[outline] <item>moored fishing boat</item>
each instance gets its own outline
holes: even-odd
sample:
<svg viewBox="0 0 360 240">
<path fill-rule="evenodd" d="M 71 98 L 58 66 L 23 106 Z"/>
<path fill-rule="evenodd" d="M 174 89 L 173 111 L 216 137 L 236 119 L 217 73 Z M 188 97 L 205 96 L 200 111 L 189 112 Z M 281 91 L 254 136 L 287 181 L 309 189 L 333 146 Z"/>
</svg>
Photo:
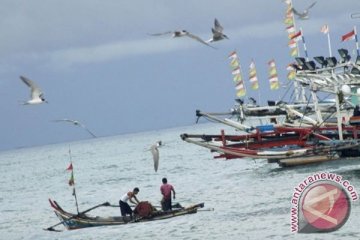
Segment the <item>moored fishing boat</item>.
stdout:
<svg viewBox="0 0 360 240">
<path fill-rule="evenodd" d="M 91 227 L 121 225 L 125 224 L 151 221 L 160 220 L 181 216 L 183 215 L 197 213 L 198 209 L 204 207 L 204 203 L 200 203 L 186 207 L 177 206 L 179 207 L 175 209 L 170 211 L 166 211 L 156 210 L 150 203 L 146 202 L 140 202 L 137 206 L 134 211 L 135 214 L 133 218 L 129 216 L 124 217 L 118 216 L 101 217 L 99 216 L 91 216 L 86 213 L 98 207 L 107 206 L 112 206 L 107 202 L 103 203 L 96 206 L 85 211 L 78 213 L 79 214 L 70 213 L 62 209 L 59 204 L 55 201 L 49 199 L 50 204 L 58 218 L 59 218 L 61 222 L 44 230 L 55 231 L 54 227 L 62 224 L 67 230 L 72 230 Z"/>
</svg>

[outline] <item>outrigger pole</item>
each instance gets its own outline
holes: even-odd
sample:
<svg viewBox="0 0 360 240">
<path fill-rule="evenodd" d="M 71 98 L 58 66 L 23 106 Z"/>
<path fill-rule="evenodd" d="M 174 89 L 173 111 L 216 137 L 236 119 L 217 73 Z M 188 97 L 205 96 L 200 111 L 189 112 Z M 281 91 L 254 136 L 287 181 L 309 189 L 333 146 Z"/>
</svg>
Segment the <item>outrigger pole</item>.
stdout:
<svg viewBox="0 0 360 240">
<path fill-rule="evenodd" d="M 69 145 L 69 156 L 71 165 L 71 169 L 72 173 L 71 178 L 69 181 L 69 185 L 72 186 L 73 186 L 73 195 L 75 199 L 76 206 L 77 212 L 79 215 L 79 211 L 77 198 L 75 185 L 74 176 L 74 170 L 72 166 L 72 163 L 71 150 Z"/>
</svg>

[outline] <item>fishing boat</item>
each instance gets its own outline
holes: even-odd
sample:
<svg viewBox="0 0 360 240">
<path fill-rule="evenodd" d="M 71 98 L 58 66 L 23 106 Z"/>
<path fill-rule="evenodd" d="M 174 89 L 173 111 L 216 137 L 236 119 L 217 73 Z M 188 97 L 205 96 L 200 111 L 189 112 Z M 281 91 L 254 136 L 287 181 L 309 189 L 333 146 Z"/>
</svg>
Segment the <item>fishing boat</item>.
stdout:
<svg viewBox="0 0 360 240">
<path fill-rule="evenodd" d="M 106 226 L 121 225 L 133 223 L 137 223 L 144 222 L 167 219 L 184 215 L 197 213 L 198 209 L 204 207 L 204 203 L 197 204 L 186 207 L 182 207 L 178 204 L 177 208 L 169 211 L 156 210 L 150 203 L 145 201 L 138 204 L 134 210 L 134 217 L 126 216 L 127 217 L 115 216 L 104 217 L 96 216 L 91 216 L 86 213 L 96 208 L 101 207 L 112 206 L 107 202 L 103 203 L 96 206 L 85 211 L 78 213 L 70 213 L 62 209 L 59 204 L 55 201 L 49 199 L 50 204 L 58 218 L 59 218 L 61 222 L 44 230 L 55 231 L 59 231 L 54 229 L 54 227 L 62 224 L 67 230 L 72 230 L 91 227 Z"/>
</svg>

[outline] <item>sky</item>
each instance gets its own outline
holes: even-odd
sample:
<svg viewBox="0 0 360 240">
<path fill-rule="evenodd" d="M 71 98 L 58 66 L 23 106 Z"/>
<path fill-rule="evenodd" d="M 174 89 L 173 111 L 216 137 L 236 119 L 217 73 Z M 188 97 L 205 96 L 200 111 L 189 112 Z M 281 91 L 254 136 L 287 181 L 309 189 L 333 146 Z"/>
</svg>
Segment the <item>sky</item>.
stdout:
<svg viewBox="0 0 360 240">
<path fill-rule="evenodd" d="M 1 116 L 0 129 L 1 134 L 0 151 L 27 147 L 88 139 L 92 136 L 82 129 L 66 123 L 58 123 L 53 120 L 67 118 L 80 121 L 99 137 L 154 130 L 195 124 L 195 109 L 209 112 L 226 111 L 234 106 L 235 92 L 228 56 L 233 49 L 237 51 L 243 71 L 243 76 L 249 89 L 248 70 L 251 59 L 256 65 L 260 87 L 258 91 L 248 90 L 246 98 L 253 97 L 263 104 L 268 100 L 281 100 L 286 88 L 270 92 L 268 77 L 268 61 L 275 59 L 280 81 L 288 84 L 286 66 L 295 60 L 289 55 L 288 40 L 284 22 L 286 4 L 280 0 L 226 0 L 222 1 L 204 0 L 189 1 L 179 0 L 106 0 L 47 1 L 37 0 L 0 0 L 0 112 Z M 328 54 L 327 37 L 319 31 L 324 24 L 329 24 L 333 54 L 338 57 L 336 49 L 347 48 L 352 54 L 355 47 L 354 41 L 341 43 L 341 36 L 352 30 L 354 26 L 359 26 L 360 20 L 350 18 L 351 13 L 360 12 L 360 0 L 319 0 L 310 11 L 310 19 L 304 21 L 296 20 L 296 29 L 302 28 L 310 57 Z M 214 49 L 186 37 L 173 39 L 169 36 L 152 36 L 148 34 L 184 29 L 206 40 L 210 38 L 215 17 L 219 20 L 229 39 L 213 43 Z M 30 89 L 19 79 L 20 74 L 39 84 L 49 104 L 25 106 L 18 103 L 29 99 Z M 293 0 L 293 7 L 300 11 L 312 4 L 314 0 Z"/>
</svg>

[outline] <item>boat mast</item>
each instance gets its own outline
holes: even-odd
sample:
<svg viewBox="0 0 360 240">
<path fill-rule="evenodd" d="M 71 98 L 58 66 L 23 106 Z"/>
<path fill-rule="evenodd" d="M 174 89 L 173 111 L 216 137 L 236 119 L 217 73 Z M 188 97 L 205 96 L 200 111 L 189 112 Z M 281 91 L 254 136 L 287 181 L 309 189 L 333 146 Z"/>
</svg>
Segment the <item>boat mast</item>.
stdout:
<svg viewBox="0 0 360 240">
<path fill-rule="evenodd" d="M 72 184 L 71 184 L 73 187 L 73 193 L 72 195 L 74 196 L 76 205 L 77 212 L 79 215 L 79 210 L 77 198 L 75 185 L 74 176 L 74 171 L 73 166 L 71 170 L 72 172 Z M 69 156 L 71 165 L 72 167 L 72 159 L 70 145 L 69 147 Z M 70 182 L 69 183 L 70 185 Z"/>
</svg>

